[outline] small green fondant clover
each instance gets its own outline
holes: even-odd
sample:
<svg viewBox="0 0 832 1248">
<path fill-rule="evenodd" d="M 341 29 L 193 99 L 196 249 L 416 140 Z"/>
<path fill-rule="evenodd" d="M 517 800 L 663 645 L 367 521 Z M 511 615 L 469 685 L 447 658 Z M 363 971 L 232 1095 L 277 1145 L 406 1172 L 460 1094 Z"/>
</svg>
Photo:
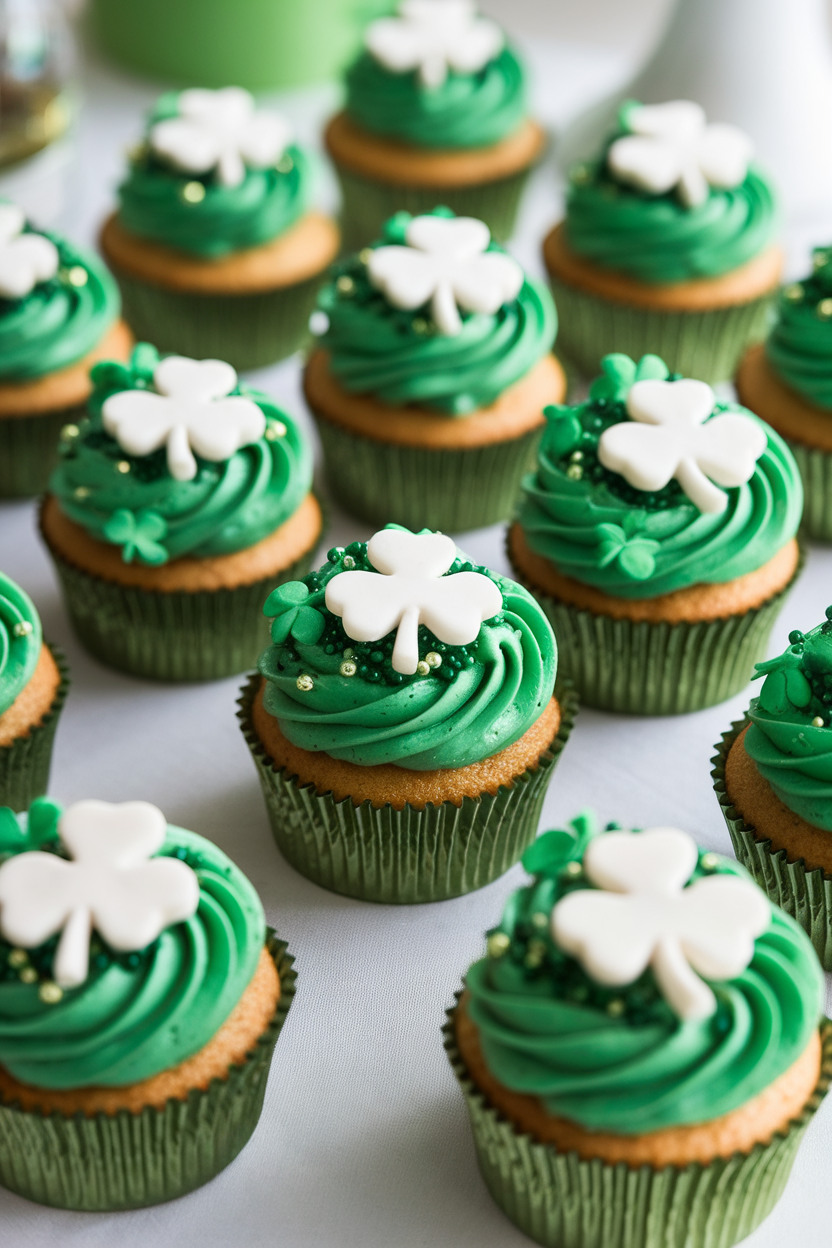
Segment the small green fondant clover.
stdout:
<svg viewBox="0 0 832 1248">
<path fill-rule="evenodd" d="M 630 389 L 637 381 L 648 380 L 666 380 L 670 375 L 667 365 L 658 356 L 650 354 L 644 355 L 638 363 L 625 354 L 613 353 L 603 357 L 601 361 L 601 376 L 595 379 L 590 388 L 590 399 L 608 399 L 616 401 L 624 401 Z"/>
<path fill-rule="evenodd" d="M 163 517 L 152 511 L 145 510 L 135 513 L 127 509 L 118 509 L 109 519 L 104 526 L 103 532 L 107 540 L 122 547 L 122 557 L 125 563 L 130 563 L 137 557 L 142 562 L 152 566 L 158 566 L 168 561 L 168 551 L 160 541 L 167 535 L 167 524 Z"/>
<path fill-rule="evenodd" d="M 11 808 L 0 806 L 0 855 L 37 849 L 45 844 L 58 840 L 58 822 L 62 808 L 48 797 L 38 797 L 32 803 L 26 817 L 26 830 L 22 828 Z"/>
<path fill-rule="evenodd" d="M 573 408 L 561 405 L 549 405 L 544 410 L 544 415 L 547 421 L 547 427 L 545 435 L 545 449 L 555 458 L 560 458 L 574 449 L 580 442 L 582 434 L 582 425 Z"/>
<path fill-rule="evenodd" d="M 583 811 L 571 821 L 567 828 L 550 830 L 540 835 L 524 853 L 521 860 L 524 869 L 531 875 L 555 876 L 570 862 L 582 860 L 587 844 L 598 832 L 596 817 L 592 811 Z"/>
<path fill-rule="evenodd" d="M 275 644 L 282 644 L 290 637 L 305 645 L 313 645 L 321 638 L 325 625 L 324 616 L 315 608 L 306 604 L 310 591 L 303 581 L 292 581 L 277 587 L 270 595 L 263 609 L 266 616 L 274 617 L 271 629 L 271 635 Z"/>
<path fill-rule="evenodd" d="M 759 702 L 763 709 L 771 714 L 782 714 L 794 709 L 804 710 L 812 700 L 812 687 L 802 671 L 802 647 L 794 646 L 783 654 L 771 660 L 757 664 L 754 679 L 765 677 L 760 693 Z"/>
<path fill-rule="evenodd" d="M 634 580 L 647 580 L 655 570 L 656 555 L 660 549 L 660 542 L 637 535 L 630 536 L 621 526 L 609 523 L 597 525 L 596 531 L 599 538 L 599 567 L 604 567 L 616 561 L 619 568 L 624 574 Z"/>
</svg>

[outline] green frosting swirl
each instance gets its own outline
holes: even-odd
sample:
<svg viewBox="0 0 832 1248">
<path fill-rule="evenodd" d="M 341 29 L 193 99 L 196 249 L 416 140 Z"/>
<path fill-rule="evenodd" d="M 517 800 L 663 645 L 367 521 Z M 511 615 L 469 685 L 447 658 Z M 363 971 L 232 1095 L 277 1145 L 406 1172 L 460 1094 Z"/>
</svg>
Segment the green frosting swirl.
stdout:
<svg viewBox="0 0 832 1248">
<path fill-rule="evenodd" d="M 780 294 L 777 306 L 777 319 L 766 344 L 766 354 L 774 370 L 789 386 L 811 402 L 823 408 L 832 409 L 832 248 L 820 248 L 813 251 L 814 273 L 804 281 L 790 284 Z"/>
<path fill-rule="evenodd" d="M 40 656 L 42 641 L 41 623 L 34 605 L 26 593 L 8 577 L 0 573 L 0 716 L 10 707 L 31 679 Z"/>
<path fill-rule="evenodd" d="M 489 576 L 503 594 L 503 610 L 482 625 L 476 641 L 467 646 L 447 646 L 422 625 L 419 630 L 419 653 L 429 670 L 424 675 L 404 676 L 391 668 L 395 632 L 375 643 L 357 643 L 345 634 L 341 621 L 324 606 L 325 584 L 341 571 L 359 569 L 372 572 L 365 543 L 354 542 L 345 549 L 333 548 L 324 567 L 299 582 L 276 589 L 263 610 L 277 617 L 272 632 L 277 642 L 263 653 L 257 666 L 266 679 L 265 708 L 277 718 L 281 731 L 294 745 L 363 766 L 390 763 L 415 771 L 462 767 L 497 753 L 519 739 L 542 714 L 553 693 L 557 656 L 554 635 L 540 607 L 523 588 L 485 568 L 473 566 L 461 553 L 446 575 L 472 570 Z M 286 621 L 287 611 L 299 612 Z"/>
<path fill-rule="evenodd" d="M 153 389 L 153 370 L 161 357 L 154 347 L 139 343 L 128 366 L 108 362 L 96 365 L 92 372 L 94 390 L 90 402 L 90 418 L 61 443 L 61 459 L 50 480 L 50 489 L 67 515 L 97 538 L 122 546 L 124 560 L 160 564 L 183 555 L 206 557 L 231 553 L 256 544 L 290 518 L 312 487 L 312 451 L 295 423 L 265 395 L 239 384 L 233 394 L 244 394 L 255 401 L 269 421 L 265 437 L 240 449 L 227 461 L 215 462 L 197 458 L 198 470 L 194 480 L 178 481 L 169 474 L 164 447 L 144 457 L 128 455 L 103 428 L 100 409 L 111 394 L 130 389 Z"/>
<path fill-rule="evenodd" d="M 35 1087 L 62 1089 L 92 1085 L 121 1086 L 142 1080 L 173 1067 L 202 1049 L 230 1016 L 254 974 L 266 934 L 262 907 L 254 887 L 223 852 L 196 834 L 169 825 L 161 856 L 178 856 L 196 871 L 200 890 L 199 908 L 193 918 L 166 928 L 155 942 L 139 954 L 115 954 L 94 932 L 88 978 L 82 986 L 66 991 L 56 1005 L 41 1000 L 38 983 L 21 983 L 19 968 L 9 964 L 10 946 L 0 940 L 0 1063 L 16 1078 Z M 29 952 L 29 963 L 38 971 L 38 981 L 50 980 L 57 937 L 43 947 Z M 38 809 L 35 813 L 36 836 L 30 835 L 12 852 L 44 846 L 42 823 L 47 812 Z M 0 844 L 6 854 L 10 847 L 9 810 L 0 810 Z M 21 830 L 26 831 L 25 816 L 20 816 Z"/>
<path fill-rule="evenodd" d="M 243 182 L 233 188 L 221 185 L 214 172 L 197 176 L 176 171 L 152 151 L 147 138 L 132 157 L 127 178 L 119 187 L 119 221 L 131 233 L 198 256 L 217 257 L 260 245 L 286 232 L 309 209 L 314 183 L 314 171 L 309 155 L 294 144 L 288 147 L 275 167 L 263 170 L 248 169 Z M 160 98 L 148 121 L 148 127 L 178 114 L 178 93 L 169 93 Z M 202 187 L 201 198 L 193 198 L 194 187 Z"/>
<path fill-rule="evenodd" d="M 527 277 L 517 298 L 503 305 L 495 315 L 462 313 L 463 326 L 458 336 L 446 336 L 436 328 L 427 306 L 415 312 L 395 308 L 368 282 L 365 252 L 337 264 L 331 281 L 319 294 L 319 306 L 326 314 L 330 325 L 320 341 L 330 353 L 330 369 L 342 387 L 350 393 L 370 394 L 392 405 L 414 404 L 453 416 L 462 416 L 493 403 L 506 389 L 522 378 L 552 347 L 557 331 L 557 317 L 552 297 L 543 285 Z M 402 211 L 385 223 L 383 239 L 377 245 L 403 244 L 411 215 Z M 435 209 L 435 215 L 454 216 L 448 209 Z M 488 250 L 502 250 L 493 242 Z"/>
<path fill-rule="evenodd" d="M 566 206 L 566 235 L 571 250 L 606 269 L 622 272 L 649 284 L 665 284 L 716 276 L 736 269 L 760 253 L 773 241 L 778 227 L 778 212 L 773 188 L 765 173 L 752 164 L 742 184 L 727 190 L 711 188 L 705 202 L 692 208 L 683 205 L 673 190 L 657 196 L 617 182 L 607 167 L 606 152 L 613 141 L 628 132 L 627 115 L 634 102 L 628 102 L 619 113 L 619 131 L 611 137 L 600 159 L 578 166 L 571 173 Z"/>
<path fill-rule="evenodd" d="M 585 877 L 563 870 L 581 857 L 587 837 L 595 832 L 587 816 L 573 823 L 571 832 L 547 832 L 523 857 L 536 881 L 510 898 L 500 928 L 490 935 L 491 956 L 474 964 L 468 973 L 469 1013 L 478 1028 L 485 1060 L 491 1073 L 511 1090 L 539 1097 L 550 1114 L 566 1117 L 589 1129 L 628 1135 L 708 1121 L 745 1105 L 787 1071 L 807 1047 L 822 1011 L 824 982 L 818 960 L 805 933 L 790 916 L 773 906 L 770 926 L 756 941 L 752 963 L 736 979 L 711 984 L 719 1004 L 715 1014 L 700 1022 L 682 1022 L 663 1001 L 650 969 L 626 989 L 604 987 L 591 980 L 575 959 L 560 950 L 551 938 L 549 919 L 555 903 L 569 890 L 590 887 Z M 709 853 L 701 856 L 694 878 L 715 872 L 746 875 L 738 864 Z"/>
<path fill-rule="evenodd" d="M 59 253 L 59 269 L 54 278 L 37 283 L 28 296 L 18 299 L 0 299 L 0 382 L 28 381 L 65 368 L 86 356 L 103 338 L 120 313 L 120 297 L 114 279 L 98 259 L 56 235 L 27 227 L 26 232 L 41 233 L 53 242 Z"/>
<path fill-rule="evenodd" d="M 603 374 L 591 387 L 589 400 L 579 406 L 546 408 L 547 428 L 539 448 L 537 470 L 525 478 L 517 516 L 531 548 L 555 564 L 561 572 L 615 596 L 634 599 L 650 598 L 700 583 L 725 583 L 763 566 L 795 535 L 802 515 L 803 491 L 796 463 L 784 440 L 766 424 L 767 446 L 747 484 L 726 490 L 729 505 L 719 514 L 704 514 L 687 498 L 675 480 L 654 494 L 632 488 L 622 476 L 603 467 L 597 457 L 598 440 L 606 427 L 629 419 L 624 403 L 631 383 L 645 377 L 670 378 L 665 364 L 655 356 L 645 356 L 638 366 L 626 356 L 612 355 L 602 361 Z M 738 411 L 752 415 L 736 405 L 718 400 L 713 412 Z"/>
<path fill-rule="evenodd" d="M 526 87 L 524 70 L 514 51 L 506 46 L 499 55 L 474 74 L 450 73 L 441 86 L 428 88 L 422 85 L 416 72 L 394 73 L 386 69 L 368 52 L 361 53 L 346 74 L 346 110 L 351 119 L 367 131 L 401 140 L 419 147 L 442 149 L 479 147 L 496 143 L 517 129 L 526 116 Z"/>
<path fill-rule="evenodd" d="M 805 635 L 798 631 L 790 633 L 790 647 L 779 657 L 758 665 L 755 678 L 765 677 L 760 696 L 752 701 L 749 712 L 751 724 L 744 741 L 745 749 L 781 801 L 806 821 L 825 830 L 832 831 L 832 652 L 832 608 L 828 608 L 826 621 Z"/>
</svg>

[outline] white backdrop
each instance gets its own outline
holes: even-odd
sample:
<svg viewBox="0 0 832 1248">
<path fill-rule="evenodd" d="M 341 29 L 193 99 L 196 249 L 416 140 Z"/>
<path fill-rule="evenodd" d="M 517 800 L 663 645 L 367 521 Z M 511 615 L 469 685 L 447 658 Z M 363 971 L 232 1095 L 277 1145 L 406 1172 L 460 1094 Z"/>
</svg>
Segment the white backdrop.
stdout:
<svg viewBox="0 0 832 1248">
<path fill-rule="evenodd" d="M 441 1045 L 440 1027 L 465 967 L 483 952 L 483 931 L 497 921 L 505 897 L 525 879 L 519 867 L 476 895 L 427 907 L 379 907 L 339 898 L 308 883 L 284 864 L 271 838 L 253 765 L 234 717 L 239 680 L 170 688 L 114 674 L 87 657 L 70 632 L 50 564 L 35 534 L 33 505 L 0 504 L 0 567 L 27 588 L 42 614 L 46 636 L 66 649 L 74 681 L 58 732 L 51 789 L 58 800 L 143 798 L 159 805 L 169 819 L 218 842 L 255 881 L 268 915 L 297 958 L 298 993 L 276 1050 L 262 1121 L 244 1153 L 209 1186 L 171 1205 L 125 1214 L 84 1215 L 45 1210 L 0 1190 L 0 1242 L 4 1248 L 145 1248 L 224 1248 L 243 1244 L 248 1248 L 521 1248 L 529 1243 L 492 1204 L 476 1169 L 464 1105 Z M 624 719 L 584 709 L 553 779 L 541 826 L 557 826 L 591 802 L 603 820 L 616 819 L 627 825 L 678 824 L 709 847 L 731 852 L 709 777 L 712 744 L 748 703 L 748 692 L 722 707 L 671 720 Z M 95 68 L 89 71 L 69 231 L 88 242 L 110 202 L 124 155 L 154 90 Z M 832 1135 L 832 1104 L 826 1104 L 811 1126 L 784 1198 L 769 1221 L 746 1242 L 749 1248 L 827 1248 L 832 1239 L 832 1187 L 828 1182 Z M 629 70 L 624 58 L 574 45 L 537 43 L 528 50 L 537 72 L 539 112 L 558 123 Z M 832 552 L 814 548 L 773 638 L 772 654 L 785 647 L 788 630 L 815 625 L 832 599 Z M 539 240 L 558 212 L 559 194 L 550 164 L 537 173 L 514 249 L 522 261 L 539 272 Z M 250 376 L 309 426 L 299 388 L 298 360 Z M 335 97 L 327 91 L 297 94 L 282 102 L 310 141 Z M 458 537 L 469 554 L 505 572 L 501 528 Z M 336 510 L 322 549 L 370 534 Z"/>
</svg>

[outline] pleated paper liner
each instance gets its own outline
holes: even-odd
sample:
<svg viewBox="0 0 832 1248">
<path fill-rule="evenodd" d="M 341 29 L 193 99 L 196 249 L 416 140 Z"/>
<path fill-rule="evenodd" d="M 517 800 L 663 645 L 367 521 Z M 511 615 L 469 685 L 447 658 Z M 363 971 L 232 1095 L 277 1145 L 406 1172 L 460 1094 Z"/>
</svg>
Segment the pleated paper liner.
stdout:
<svg viewBox="0 0 832 1248">
<path fill-rule="evenodd" d="M 559 326 L 558 347 L 588 379 L 598 375 L 601 357 L 612 352 L 624 353 L 637 360 L 649 353 L 660 356 L 672 372 L 711 383 L 732 379 L 746 346 L 765 337 L 773 294 L 745 304 L 701 312 L 678 312 L 638 308 L 608 300 L 565 283 L 550 272 L 549 276 L 558 311 Z"/>
<path fill-rule="evenodd" d="M 8 745 L 0 746 L 0 805 L 7 806 L 16 812 L 27 811 L 34 798 L 47 793 L 53 746 L 59 717 L 69 689 L 69 670 L 64 654 L 56 647 L 49 645 L 49 649 L 59 669 L 60 683 L 50 706 L 40 723 L 30 728 L 26 736 L 18 737 Z"/>
<path fill-rule="evenodd" d="M 804 489 L 804 505 L 802 529 L 807 538 L 821 542 L 832 542 L 832 453 L 811 447 L 786 439 L 799 467 Z"/>
<path fill-rule="evenodd" d="M 206 1090 L 191 1089 L 186 1100 L 170 1099 L 162 1110 L 147 1106 L 137 1114 L 125 1109 L 111 1116 L 100 1112 L 93 1116 L 23 1111 L 15 1104 L 0 1104 L 0 1185 L 39 1204 L 72 1210 L 111 1211 L 144 1207 L 175 1199 L 205 1184 L 229 1164 L 247 1143 L 260 1117 L 273 1050 L 294 996 L 296 975 L 286 945 L 270 929 L 266 944 L 280 975 L 281 993 L 274 1017 L 242 1064 L 230 1066 L 227 1079 L 213 1079 Z"/>
<path fill-rule="evenodd" d="M 471 530 L 504 520 L 511 514 L 519 495 L 523 476 L 532 468 L 542 431 L 539 427 L 516 439 L 468 449 L 452 450 L 403 446 L 360 436 L 314 412 L 321 441 L 328 484 L 337 501 L 351 514 L 371 524 L 397 523 L 416 530 L 426 527 L 448 533 Z"/>
<path fill-rule="evenodd" d="M 317 292 L 325 276 L 325 272 L 293 285 L 260 293 L 233 295 L 206 295 L 170 290 L 117 270 L 116 275 L 122 295 L 123 314 L 137 340 L 152 342 L 162 353 L 170 352 L 197 359 L 220 358 L 241 371 L 263 367 L 287 357 L 305 345 L 309 339 L 308 321 L 316 303 Z"/>
<path fill-rule="evenodd" d="M 767 1217 L 781 1196 L 806 1129 L 827 1092 L 832 1072 L 832 1022 L 822 1021 L 823 1058 L 819 1083 L 800 1115 L 766 1144 L 758 1144 L 747 1154 L 736 1153 L 729 1159 L 716 1158 L 706 1165 L 668 1166 L 658 1170 L 646 1165 L 636 1169 L 595 1160 L 581 1160 L 576 1153 L 563 1153 L 518 1131 L 492 1107 L 470 1079 L 455 1042 L 453 1009 L 443 1030 L 448 1057 L 463 1091 L 470 1117 L 479 1166 L 490 1194 L 509 1219 L 534 1241 L 549 1248 L 729 1248 L 745 1238 Z"/>
<path fill-rule="evenodd" d="M 740 692 L 750 680 L 755 663 L 764 660 L 769 636 L 784 599 L 802 568 L 804 557 L 802 550 L 799 564 L 789 584 L 757 608 L 725 618 L 707 621 L 671 623 L 617 619 L 564 603 L 542 592 L 512 562 L 513 574 L 536 598 L 550 621 L 557 640 L 559 671 L 575 685 L 582 704 L 603 710 L 644 715 L 682 714 L 718 704 Z"/>
<path fill-rule="evenodd" d="M 729 832 L 736 857 L 771 900 L 793 917 L 807 933 L 825 971 L 832 971 L 832 879 L 819 868 L 807 870 L 803 859 L 790 860 L 785 850 L 773 851 L 771 841 L 757 836 L 754 829 L 741 818 L 727 795 L 725 783 L 725 769 L 728 753 L 737 738 L 750 721 L 747 716 L 733 724 L 716 746 L 717 754 L 712 760 L 714 788 Z"/>
<path fill-rule="evenodd" d="M 61 430 L 68 423 L 77 423 L 86 413 L 86 406 L 82 404 L 36 415 L 0 417 L 0 499 L 33 497 L 45 492 L 50 475 L 57 461 L 57 453 Z"/>
<path fill-rule="evenodd" d="M 342 195 L 341 224 L 343 252 L 356 251 L 380 238 L 384 223 L 398 211 L 407 211 L 414 215 L 428 213 L 438 206 L 448 207 L 458 216 L 472 216 L 484 221 L 497 241 L 506 242 L 513 234 L 520 201 L 531 170 L 527 169 L 508 177 L 472 186 L 450 187 L 411 187 L 377 181 L 357 174 L 336 164 Z"/>
<path fill-rule="evenodd" d="M 394 904 L 411 904 L 443 900 L 474 891 L 495 880 L 517 862 L 536 835 L 543 801 L 554 767 L 569 736 L 577 709 L 577 699 L 569 687 L 557 690 L 562 715 L 559 731 L 535 770 L 525 771 L 509 788 L 501 786 L 496 796 L 486 793 L 476 798 L 464 798 L 461 807 L 449 802 L 418 809 L 408 805 L 400 812 L 389 805 L 376 809 L 369 800 L 356 807 L 350 798 L 336 800 L 331 793 L 318 794 L 313 784 L 303 784 L 272 763 L 253 728 L 252 707 L 262 678 L 255 673 L 243 688 L 238 717 L 258 771 L 271 828 L 280 852 L 297 871 L 326 889 L 361 900 Z"/>
<path fill-rule="evenodd" d="M 73 630 L 89 653 L 108 666 L 141 678 L 173 682 L 217 680 L 250 669 L 270 640 L 268 622 L 262 614 L 266 598 L 277 585 L 303 577 L 310 569 L 314 546 L 291 565 L 269 577 L 231 590 L 164 592 L 120 585 L 89 573 L 73 565 L 49 546 L 61 583 Z"/>
</svg>

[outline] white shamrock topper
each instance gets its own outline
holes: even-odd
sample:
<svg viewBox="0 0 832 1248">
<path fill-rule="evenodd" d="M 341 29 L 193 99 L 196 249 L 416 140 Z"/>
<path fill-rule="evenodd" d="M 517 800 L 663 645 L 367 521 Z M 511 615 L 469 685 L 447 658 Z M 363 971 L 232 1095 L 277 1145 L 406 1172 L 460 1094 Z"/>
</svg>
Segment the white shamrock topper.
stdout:
<svg viewBox="0 0 832 1248">
<path fill-rule="evenodd" d="M 51 241 L 42 235 L 22 232 L 25 225 L 25 215 L 19 207 L 10 203 L 0 202 L 0 296 L 9 299 L 18 299 L 28 295 L 37 283 L 53 277 L 58 270 L 59 256 L 57 249 Z"/>
<path fill-rule="evenodd" d="M 726 124 L 706 124 L 705 113 L 699 105 L 689 101 L 673 101 L 664 104 L 635 106 L 627 113 L 627 124 L 631 132 L 611 143 L 607 158 L 609 168 L 619 180 L 651 193 L 662 194 L 675 187 L 683 204 L 690 208 L 703 203 L 708 197 L 709 185 L 718 189 L 730 189 L 740 184 L 745 178 L 753 149 L 751 139 L 735 126 Z"/>
<path fill-rule="evenodd" d="M 519 264 L 503 252 L 486 252 L 490 239 L 489 229 L 482 221 L 467 217 L 450 218 L 426 215 L 413 218 L 405 231 L 406 246 L 396 245 L 382 246 L 372 250 L 368 265 L 368 277 L 394 307 L 413 310 L 431 300 L 431 313 L 440 332 L 450 337 L 460 333 L 462 325 L 458 307 L 476 313 L 494 314 L 506 302 L 516 297 L 522 288 L 524 275 Z"/>
<path fill-rule="evenodd" d="M 152 149 L 179 170 L 195 174 L 208 172 L 216 168 L 219 181 L 225 187 L 235 187 L 244 180 L 246 168 L 263 169 L 279 161 L 292 137 L 291 125 L 281 115 L 269 110 L 257 110 L 252 95 L 242 88 L 230 87 L 219 90 L 189 89 L 179 93 L 178 116 L 158 122 L 150 128 L 149 138 Z"/>
<path fill-rule="evenodd" d="M 402 0 L 398 7 L 398 16 L 383 17 L 371 23 L 365 33 L 365 47 L 384 68 L 393 73 L 403 73 L 418 70 L 420 81 L 425 88 L 435 88 L 444 84 L 449 70 L 464 74 L 476 73 L 499 54 L 504 44 L 504 34 L 495 22 L 478 16 L 474 0 Z"/>
<path fill-rule="evenodd" d="M 262 437 L 266 427 L 265 417 L 256 403 L 245 397 L 228 395 L 237 383 L 237 374 L 231 365 L 219 360 L 197 361 L 178 356 L 168 356 L 154 370 L 155 392 L 143 390 L 122 391 L 107 398 L 102 406 L 102 417 L 105 428 L 128 454 L 144 456 L 166 444 L 168 469 L 175 480 L 192 480 L 198 471 L 193 451 L 209 461 L 225 461 L 238 450 Z"/>
<path fill-rule="evenodd" d="M 157 938 L 165 927 L 194 915 L 199 902 L 199 883 L 192 869 L 176 858 L 151 858 L 164 844 L 167 823 L 160 809 L 141 801 L 114 804 L 88 799 L 69 806 L 61 815 L 58 827 L 61 840 L 72 855 L 72 862 L 42 851 L 25 852 L 8 859 L 0 868 L 0 930 L 7 940 L 25 949 L 35 948 L 61 931 L 54 964 L 54 980 L 63 988 L 77 987 L 87 979 L 90 937 L 93 926 L 114 950 L 139 951 Z"/>
<path fill-rule="evenodd" d="M 683 1021 L 697 1021 L 711 1016 L 716 1008 L 716 997 L 700 975 L 716 981 L 735 978 L 749 965 L 754 953 L 754 940 L 770 926 L 771 906 L 759 888 L 750 881 L 726 874 L 706 876 L 685 887 L 697 863 L 697 847 L 690 835 L 673 828 L 656 828 L 637 833 L 627 831 L 604 833 L 591 840 L 583 858 L 585 872 L 597 889 L 582 889 L 569 893 L 555 905 L 552 916 L 552 933 L 558 946 L 577 958 L 592 978 L 603 985 L 623 986 L 634 982 L 649 965 L 668 1004 Z"/>
<path fill-rule="evenodd" d="M 719 513 L 727 507 L 728 497 L 718 486 L 731 487 L 745 484 L 753 474 L 756 462 L 766 449 L 767 439 L 762 426 L 749 416 L 738 412 L 722 413 L 709 420 L 716 399 L 712 388 L 702 381 L 683 379 L 672 382 L 647 378 L 634 384 L 627 393 L 626 407 L 631 419 L 606 428 L 599 441 L 598 456 L 603 466 L 624 476 L 631 485 L 642 491 L 659 491 L 675 476 L 687 496 L 704 513 Z"/>
<path fill-rule="evenodd" d="M 477 638 L 482 623 L 502 610 L 502 595 L 497 585 L 482 573 L 462 572 L 444 576 L 458 554 L 452 539 L 440 533 L 418 534 L 388 528 L 375 534 L 368 543 L 367 555 L 378 572 L 355 571 L 339 573 L 326 587 L 326 607 L 342 618 L 345 632 L 355 641 L 375 641 L 398 629 L 391 662 L 394 670 L 403 674 L 415 674 L 419 660 L 418 627 L 424 623 L 439 640 L 453 645 L 469 644 Z"/>
</svg>

